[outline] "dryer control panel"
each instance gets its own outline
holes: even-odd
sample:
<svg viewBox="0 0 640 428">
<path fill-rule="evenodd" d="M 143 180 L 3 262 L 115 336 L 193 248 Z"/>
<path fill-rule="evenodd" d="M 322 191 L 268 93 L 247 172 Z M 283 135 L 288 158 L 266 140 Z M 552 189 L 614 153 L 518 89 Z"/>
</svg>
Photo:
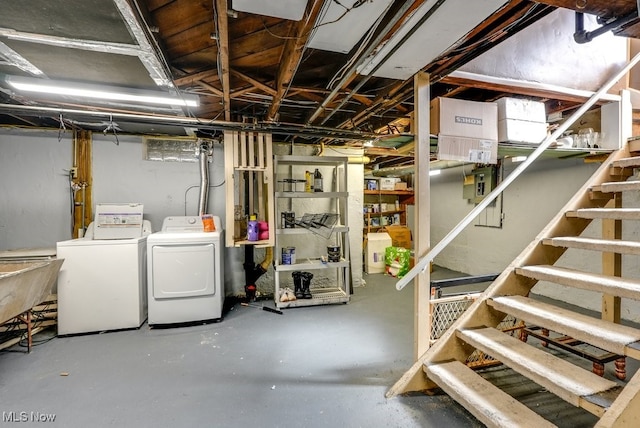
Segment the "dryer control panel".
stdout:
<svg viewBox="0 0 640 428">
<path fill-rule="evenodd" d="M 191 231 L 196 232 L 204 232 L 203 220 L 198 216 L 171 216 L 165 218 L 161 230 L 164 232 L 187 232 Z M 219 226 L 217 217 L 214 217 L 215 227 Z"/>
</svg>

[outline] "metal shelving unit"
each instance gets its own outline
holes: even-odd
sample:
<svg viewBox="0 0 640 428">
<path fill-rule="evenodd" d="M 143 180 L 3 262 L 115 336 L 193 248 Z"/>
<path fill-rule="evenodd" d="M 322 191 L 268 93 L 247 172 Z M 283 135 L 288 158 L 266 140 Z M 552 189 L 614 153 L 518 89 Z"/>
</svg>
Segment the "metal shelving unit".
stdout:
<svg viewBox="0 0 640 428">
<path fill-rule="evenodd" d="M 347 170 L 348 159 L 343 157 L 291 156 L 274 156 L 274 173 L 276 183 L 287 183 L 304 175 L 305 170 L 313 172 L 315 168 L 322 169 L 324 186 L 323 192 L 302 192 L 297 189 L 275 191 L 276 218 L 281 219 L 284 211 L 297 213 L 295 228 L 285 228 L 282 221 L 278 222 L 275 235 L 274 268 L 275 289 L 274 298 L 276 307 L 284 308 L 310 306 L 327 304 L 346 303 L 350 300 L 351 281 L 350 272 L 351 267 L 347 219 L 348 213 Z M 280 290 L 286 286 L 294 290 L 294 285 L 289 285 L 288 279 L 294 271 L 310 272 L 314 275 L 310 288 L 312 299 L 298 299 L 284 302 L 280 301 Z M 337 214 L 337 222 L 326 227 L 320 225 L 316 228 L 305 224 L 301 219 L 302 211 L 320 210 L 334 218 Z M 283 265 L 281 256 L 283 248 L 288 248 L 294 245 L 297 251 L 295 263 Z M 327 246 L 340 246 L 340 260 L 332 263 L 327 260 Z"/>
</svg>

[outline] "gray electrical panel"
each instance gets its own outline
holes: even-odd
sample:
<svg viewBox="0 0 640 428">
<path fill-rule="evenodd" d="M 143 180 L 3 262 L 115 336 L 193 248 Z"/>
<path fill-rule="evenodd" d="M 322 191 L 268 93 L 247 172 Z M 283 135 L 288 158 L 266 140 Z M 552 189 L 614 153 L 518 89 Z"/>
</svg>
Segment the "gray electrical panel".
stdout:
<svg viewBox="0 0 640 428">
<path fill-rule="evenodd" d="M 497 170 L 495 166 L 487 166 L 489 167 L 477 168 L 472 171 L 472 175 L 465 180 L 463 187 L 463 198 L 469 200 L 473 203 L 479 203 L 495 188 L 496 184 Z"/>
</svg>

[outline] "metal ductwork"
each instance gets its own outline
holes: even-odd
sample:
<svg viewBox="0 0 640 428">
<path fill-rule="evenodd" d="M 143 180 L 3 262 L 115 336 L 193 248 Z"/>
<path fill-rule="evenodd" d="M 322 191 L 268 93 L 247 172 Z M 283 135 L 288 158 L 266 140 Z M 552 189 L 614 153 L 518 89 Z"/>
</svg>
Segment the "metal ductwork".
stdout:
<svg viewBox="0 0 640 428">
<path fill-rule="evenodd" d="M 203 143 L 200 145 L 199 152 L 200 184 L 200 189 L 198 207 L 198 212 L 200 216 L 206 213 L 208 204 L 209 182 L 209 167 L 208 167 L 210 156 L 210 147 L 207 143 Z"/>
</svg>

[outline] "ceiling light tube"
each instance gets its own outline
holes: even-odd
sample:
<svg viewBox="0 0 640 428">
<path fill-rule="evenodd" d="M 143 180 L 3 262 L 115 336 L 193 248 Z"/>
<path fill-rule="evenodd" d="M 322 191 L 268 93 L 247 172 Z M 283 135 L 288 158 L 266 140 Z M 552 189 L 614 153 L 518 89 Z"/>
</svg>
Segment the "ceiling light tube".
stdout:
<svg viewBox="0 0 640 428">
<path fill-rule="evenodd" d="M 124 101 L 148 104 L 154 104 L 178 106 L 195 107 L 199 105 L 198 97 L 191 95 L 186 95 L 180 94 L 173 96 L 168 93 L 153 91 L 147 91 L 131 88 L 123 88 L 93 85 L 71 82 L 58 81 L 17 76 L 5 76 L 4 81 L 13 88 L 19 91 L 32 92 L 73 97 L 92 98 L 101 100 L 118 101 Z"/>
<path fill-rule="evenodd" d="M 430 170 L 429 172 L 429 176 L 434 176 L 439 175 L 441 174 L 441 170 L 439 169 L 437 170 Z"/>
</svg>

